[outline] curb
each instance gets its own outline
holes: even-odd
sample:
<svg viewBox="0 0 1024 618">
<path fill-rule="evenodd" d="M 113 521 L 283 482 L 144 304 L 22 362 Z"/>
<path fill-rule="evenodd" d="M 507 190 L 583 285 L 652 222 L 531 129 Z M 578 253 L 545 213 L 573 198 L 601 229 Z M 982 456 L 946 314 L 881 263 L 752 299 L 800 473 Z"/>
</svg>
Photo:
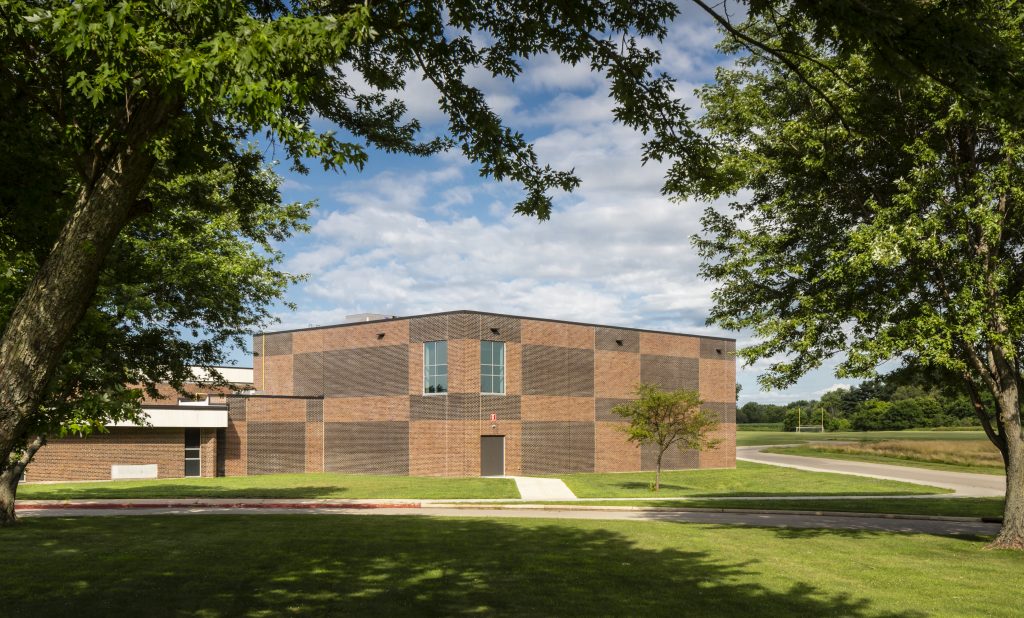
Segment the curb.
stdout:
<svg viewBox="0 0 1024 618">
<path fill-rule="evenodd" d="M 512 504 L 489 505 L 452 504 L 431 504 L 428 508 L 441 508 L 475 510 L 484 509 L 507 510 L 623 511 L 660 513 L 717 513 L 767 515 L 789 515 L 887 519 L 987 523 L 1002 523 L 1002 517 L 975 517 L 874 513 L 849 512 L 843 511 L 781 510 L 693 507 L 610 506 L 559 505 L 531 504 L 516 505 Z"/>
<path fill-rule="evenodd" d="M 236 509 L 379 509 L 387 508 L 414 509 L 422 508 L 420 503 L 289 503 L 279 502 L 257 503 L 246 502 L 228 503 L 195 502 L 179 503 L 135 503 L 131 502 L 117 503 L 77 503 L 64 502 L 56 504 L 28 504 L 15 506 L 17 511 L 54 510 L 66 510 L 143 509 L 170 508 L 213 508 Z"/>
</svg>

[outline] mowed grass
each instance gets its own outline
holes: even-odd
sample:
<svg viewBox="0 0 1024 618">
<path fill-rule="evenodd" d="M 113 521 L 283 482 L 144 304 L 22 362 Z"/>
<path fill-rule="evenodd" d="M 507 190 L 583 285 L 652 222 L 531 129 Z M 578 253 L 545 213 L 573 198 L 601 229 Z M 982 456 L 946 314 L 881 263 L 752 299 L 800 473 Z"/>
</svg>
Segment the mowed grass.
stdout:
<svg viewBox="0 0 1024 618">
<path fill-rule="evenodd" d="M 1001 518 L 1003 513 L 1003 498 L 903 498 L 885 498 L 801 500 L 792 499 L 750 500 L 697 498 L 674 500 L 632 500 L 569 502 L 545 502 L 537 504 L 591 506 L 624 506 L 658 508 L 692 508 L 761 510 L 789 510 L 827 512 L 846 512 L 982 518 Z"/>
<path fill-rule="evenodd" d="M 809 433 L 756 431 L 748 432 L 737 432 L 737 446 L 793 444 L 816 441 L 870 441 L 891 439 L 906 440 L 988 441 L 983 431 L 945 431 L 907 430 L 905 431 L 844 432 Z"/>
<path fill-rule="evenodd" d="M 0 529 L 0 553 L 17 557 L 17 568 L 7 569 L 0 595 L 5 616 L 206 616 L 348 615 L 397 616 L 441 615 L 800 616 L 1017 616 L 1020 611 L 1019 586 L 1024 554 L 984 549 L 986 540 L 862 531 L 802 530 L 626 521 L 473 519 L 285 514 L 24 519 L 16 528 Z"/>
<path fill-rule="evenodd" d="M 578 498 L 591 498 L 705 496 L 868 495 L 903 495 L 949 493 L 944 489 L 900 482 L 829 473 L 813 472 L 740 461 L 735 469 L 706 469 L 662 472 L 661 490 L 656 494 L 648 488 L 654 480 L 654 472 L 626 473 L 584 473 L 559 476 Z"/>
<path fill-rule="evenodd" d="M 797 447 L 765 449 L 768 452 L 816 457 L 931 468 L 959 472 L 1001 475 L 1005 473 L 1001 456 L 995 446 L 987 439 L 983 441 L 919 440 L 890 440 L 852 444 L 810 444 Z"/>
<path fill-rule="evenodd" d="M 324 473 L 307 473 L 233 477 L 48 484 L 24 484 L 19 487 L 18 498 L 27 500 L 36 499 L 56 500 L 67 499 L 150 498 L 212 498 L 381 499 L 520 498 L 514 481 L 510 479 L 389 476 Z"/>
</svg>

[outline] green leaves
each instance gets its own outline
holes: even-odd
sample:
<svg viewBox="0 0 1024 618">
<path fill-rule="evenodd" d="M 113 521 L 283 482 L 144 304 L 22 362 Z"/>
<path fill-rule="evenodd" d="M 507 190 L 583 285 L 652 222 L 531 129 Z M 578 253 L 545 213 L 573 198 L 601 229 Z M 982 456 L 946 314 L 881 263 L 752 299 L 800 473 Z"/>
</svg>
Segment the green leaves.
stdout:
<svg viewBox="0 0 1024 618">
<path fill-rule="evenodd" d="M 1004 110 L 986 109 L 934 76 L 895 78 L 882 66 L 891 50 L 883 45 L 835 44 L 837 33 L 824 34 L 799 16 L 815 11 L 798 3 L 799 8 L 759 13 L 740 29 L 775 48 L 789 49 L 796 69 L 761 50 L 746 54 L 699 94 L 708 111 L 699 124 L 707 136 L 710 155 L 685 159 L 672 168 L 677 194 L 711 198 L 740 194 L 743 200 L 704 214 L 704 233 L 694 240 L 704 259 L 702 274 L 718 283 L 711 320 L 729 328 L 752 328 L 759 342 L 739 352 L 747 361 L 772 359 L 761 382 L 770 387 L 785 387 L 835 354 L 846 356 L 837 371 L 843 376 L 870 376 L 881 362 L 910 357 L 963 375 L 970 359 L 1002 347 L 1016 358 L 1024 335 L 1020 309 L 1024 247 L 1020 191 L 1024 169 L 1019 146 L 1022 136 L 1003 116 Z M 983 3 L 991 16 L 1009 20 L 1012 11 L 1000 12 L 994 3 Z"/>
<path fill-rule="evenodd" d="M 715 447 L 719 443 L 708 436 L 718 428 L 718 421 L 701 408 L 702 402 L 697 391 L 685 390 L 665 391 L 652 384 L 639 384 L 636 390 L 637 400 L 613 407 L 613 412 L 629 420 L 629 424 L 622 428 L 632 443 L 656 445 L 661 453 L 674 445 L 681 449 L 707 450 Z"/>
</svg>

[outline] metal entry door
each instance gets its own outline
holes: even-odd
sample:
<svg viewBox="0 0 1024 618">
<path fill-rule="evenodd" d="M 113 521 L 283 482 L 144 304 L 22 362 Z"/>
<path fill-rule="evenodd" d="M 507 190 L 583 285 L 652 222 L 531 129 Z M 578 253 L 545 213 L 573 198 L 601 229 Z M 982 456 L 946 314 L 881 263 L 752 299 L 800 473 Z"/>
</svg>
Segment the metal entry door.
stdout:
<svg viewBox="0 0 1024 618">
<path fill-rule="evenodd" d="M 481 468 L 481 476 L 502 476 L 505 474 L 504 455 L 504 436 L 481 436 L 481 450 L 480 454 Z"/>
</svg>

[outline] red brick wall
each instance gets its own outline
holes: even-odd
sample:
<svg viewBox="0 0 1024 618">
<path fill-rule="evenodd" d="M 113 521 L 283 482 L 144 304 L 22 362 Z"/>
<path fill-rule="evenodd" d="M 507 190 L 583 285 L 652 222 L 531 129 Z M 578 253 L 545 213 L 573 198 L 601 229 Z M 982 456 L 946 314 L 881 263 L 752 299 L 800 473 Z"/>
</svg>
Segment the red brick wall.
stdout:
<svg viewBox="0 0 1024 618">
<path fill-rule="evenodd" d="M 184 476 L 184 430 L 173 428 L 111 428 L 109 433 L 92 435 L 85 438 L 70 437 L 51 441 L 38 452 L 26 471 L 27 481 L 84 480 L 111 480 L 111 465 L 131 465 L 158 464 L 158 478 L 175 478 Z M 203 470 L 212 474 L 215 470 L 215 455 L 211 457 L 215 433 L 210 429 L 211 434 L 203 443 Z M 207 459 L 214 461 L 213 465 L 207 465 Z"/>
</svg>

